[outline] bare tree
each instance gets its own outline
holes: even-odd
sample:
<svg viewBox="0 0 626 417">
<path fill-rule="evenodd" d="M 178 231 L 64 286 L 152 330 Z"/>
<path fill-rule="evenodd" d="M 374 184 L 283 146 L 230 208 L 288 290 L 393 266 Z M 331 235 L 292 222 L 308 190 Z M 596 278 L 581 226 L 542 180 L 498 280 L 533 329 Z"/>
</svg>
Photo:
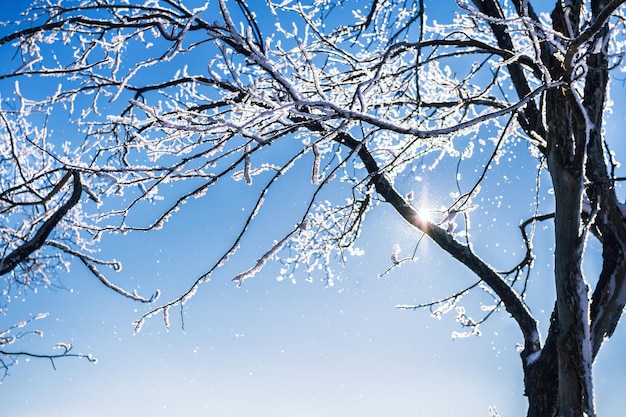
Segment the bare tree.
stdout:
<svg viewBox="0 0 626 417">
<path fill-rule="evenodd" d="M 449 308 L 470 290 L 489 290 L 496 302 L 480 320 L 460 312 L 458 320 L 471 331 L 502 306 L 518 325 L 523 339 L 522 359 L 529 416 L 595 416 L 591 370 L 598 351 L 615 330 L 626 302 L 626 238 L 624 207 L 619 200 L 619 164 L 604 126 L 612 107 L 609 91 L 611 73 L 622 69 L 624 18 L 622 0 L 556 1 L 550 14 L 537 12 L 528 0 L 488 0 L 458 1 L 458 11 L 439 16 L 441 24 L 427 18 L 426 0 L 271 2 L 252 6 L 241 0 L 222 0 L 195 5 L 172 0 L 146 1 L 91 0 L 78 3 L 36 1 L 22 21 L 8 24 L 0 46 L 14 50 L 14 58 L 0 78 L 16 82 L 14 109 L 3 103 L 3 113 L 35 125 L 55 116 L 69 118 L 73 130 L 49 147 L 48 132 L 10 128 L 5 115 L 3 135 L 11 139 L 2 156 L 13 182 L 2 184 L 3 237 L 7 243 L 1 272 L 11 274 L 10 283 L 40 279 L 62 259 L 77 258 L 107 285 L 132 298 L 151 301 L 120 289 L 105 278 L 96 266 L 115 266 L 88 253 L 102 234 L 158 229 L 190 199 L 203 197 L 226 179 L 246 181 L 255 198 L 241 227 L 212 265 L 180 297 L 154 307 L 136 322 L 137 331 L 148 317 L 160 312 L 168 326 L 170 307 L 184 305 L 205 281 L 238 250 L 267 197 L 294 168 L 304 166 L 311 172 L 307 201 L 296 219 L 252 265 L 232 279 L 239 284 L 256 275 L 271 259 L 284 263 L 284 276 L 293 276 L 293 265 L 304 265 L 310 277 L 320 274 L 330 283 L 334 279 L 333 261 L 359 252 L 354 244 L 367 212 L 380 204 L 390 205 L 404 220 L 473 272 L 479 282 L 449 297 L 420 306 Z M 471 241 L 486 231 L 470 227 L 473 210 L 488 201 L 481 189 L 492 167 L 504 156 L 528 152 L 537 163 L 518 174 L 537 179 L 533 210 L 519 222 L 525 253 L 500 270 L 488 263 L 489 250 L 475 250 Z M 524 299 L 534 264 L 533 239 L 537 222 L 553 222 L 555 302 L 546 336 L 540 337 L 537 319 Z M 399 191 L 399 180 L 429 170 L 449 172 L 448 160 L 471 165 L 469 182 L 458 180 L 444 209 L 429 213 L 420 199 Z M 603 261 L 599 278 L 586 280 L 582 267 L 588 238 L 598 241 Z M 163 212 L 147 223 L 133 216 L 146 202 L 157 203 Z M 16 216 L 27 217 L 20 228 L 9 228 Z M 391 267 L 405 262 L 394 248 Z M 541 198 L 551 186 L 551 202 L 540 205 Z M 477 156 L 477 148 L 490 149 L 486 159 Z M 338 8 L 352 12 L 351 23 Z"/>
</svg>

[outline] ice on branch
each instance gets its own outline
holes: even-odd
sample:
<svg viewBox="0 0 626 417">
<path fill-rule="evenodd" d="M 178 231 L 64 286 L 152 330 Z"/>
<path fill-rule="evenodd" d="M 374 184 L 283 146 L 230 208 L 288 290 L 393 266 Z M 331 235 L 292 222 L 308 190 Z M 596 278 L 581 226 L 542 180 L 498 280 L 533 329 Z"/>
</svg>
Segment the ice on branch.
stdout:
<svg viewBox="0 0 626 417">
<path fill-rule="evenodd" d="M 292 236 L 288 235 L 280 241 L 274 244 L 274 246 L 260 258 L 256 262 L 254 266 L 246 271 L 242 272 L 232 279 L 232 281 L 237 282 L 240 287 L 244 280 L 254 277 L 257 273 L 261 271 L 265 265 L 277 255 L 284 247 L 291 237 Z"/>
<path fill-rule="evenodd" d="M 392 253 L 391 256 L 391 260 L 392 264 L 397 265 L 400 263 L 398 256 L 401 249 L 399 244 L 395 244 L 393 247 Z"/>
<path fill-rule="evenodd" d="M 249 185 L 252 184 L 252 179 L 250 171 L 251 171 L 250 145 L 246 144 L 244 151 L 245 156 L 244 167 L 243 175 L 247 184 Z"/>
<path fill-rule="evenodd" d="M 170 306 L 168 305 L 163 308 L 163 320 L 165 328 L 169 331 L 170 325 L 170 319 L 169 312 Z"/>
<path fill-rule="evenodd" d="M 59 342 L 53 347 L 55 348 L 64 350 L 64 354 L 65 353 L 69 352 L 72 348 L 72 345 L 68 343 L 63 342 Z"/>
<path fill-rule="evenodd" d="M 320 173 L 320 163 L 321 155 L 320 150 L 318 145 L 314 143 L 312 146 L 312 151 L 314 158 L 312 168 L 312 184 L 319 184 L 323 177 Z"/>
</svg>

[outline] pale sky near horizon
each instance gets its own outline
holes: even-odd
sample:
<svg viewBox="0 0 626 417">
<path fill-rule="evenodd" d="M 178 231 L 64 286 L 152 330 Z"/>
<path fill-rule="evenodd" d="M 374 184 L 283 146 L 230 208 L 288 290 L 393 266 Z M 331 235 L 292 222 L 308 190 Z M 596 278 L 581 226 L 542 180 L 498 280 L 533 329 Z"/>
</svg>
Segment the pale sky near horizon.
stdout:
<svg viewBox="0 0 626 417">
<path fill-rule="evenodd" d="M 406 256 L 421 236 L 410 228 L 388 207 L 381 204 L 368 214 L 359 243 L 366 256 L 351 258 L 334 287 L 325 287 L 323 282 L 277 282 L 275 265 L 238 288 L 229 278 L 249 265 L 265 247 L 260 237 L 272 232 L 274 222 L 290 214 L 291 202 L 300 185 L 294 180 L 269 202 L 254 239 L 249 240 L 238 258 L 202 287 L 184 309 L 184 331 L 176 308 L 171 311 L 171 330 L 166 332 L 160 315 L 149 320 L 140 333 L 134 335 L 132 323 L 146 308 L 112 293 L 75 262 L 71 272 L 60 277 L 65 289 L 41 290 L 23 300 L 15 300 L 7 317 L 0 317 L 0 324 L 17 322 L 29 314 L 49 312 L 49 317 L 34 324 L 45 331 L 44 338 L 27 338 L 19 346 L 41 352 L 59 342 L 72 342 L 75 352 L 90 353 L 99 359 L 96 365 L 77 359 L 55 360 L 56 371 L 47 360 L 20 360 L 0 386 L 0 417 L 214 416 L 219 417 L 339 417 L 424 416 L 487 417 L 493 405 L 502 417 L 525 416 L 521 363 L 515 344 L 522 342 L 519 330 L 506 312 L 499 312 L 481 326 L 482 336 L 452 339 L 451 332 L 460 330 L 451 312 L 440 320 L 432 318 L 426 310 L 403 311 L 395 305 L 425 302 L 476 281 L 472 274 L 424 238 L 420 243 L 417 262 L 405 264 L 384 277 L 394 243 L 400 243 Z M 103 240 L 102 255 L 122 259 L 125 269 L 114 277 L 118 284 L 147 296 L 160 288 L 162 302 L 177 296 L 214 260 L 214 248 L 230 237 L 232 215 L 240 210 L 238 199 L 241 184 L 229 186 L 187 205 L 160 231 Z M 481 256 L 495 248 L 500 233 L 511 232 L 512 240 L 499 243 L 520 251 L 517 209 L 527 208 L 535 178 L 502 177 L 537 162 L 519 145 L 520 156 L 497 165 L 484 189 L 499 187 L 505 207 L 490 207 L 473 221 L 505 220 L 484 228 L 489 234 L 477 236 L 476 247 Z M 599 355 L 594 372 L 598 416 L 626 416 L 625 373 L 626 328 L 623 322 Z M 550 229 L 539 230 L 535 248 L 539 256 L 528 299 L 534 312 L 551 311 L 552 283 Z M 425 174 L 421 181 L 413 179 L 397 185 L 404 192 L 411 190 L 422 196 L 438 194 L 435 174 Z M 588 260 L 590 272 L 597 268 L 597 258 Z M 0 88 L 3 97 L 11 92 L 4 83 Z M 0 0 L 7 7 L 18 3 Z M 467 296 L 467 303 L 481 299 Z"/>
</svg>

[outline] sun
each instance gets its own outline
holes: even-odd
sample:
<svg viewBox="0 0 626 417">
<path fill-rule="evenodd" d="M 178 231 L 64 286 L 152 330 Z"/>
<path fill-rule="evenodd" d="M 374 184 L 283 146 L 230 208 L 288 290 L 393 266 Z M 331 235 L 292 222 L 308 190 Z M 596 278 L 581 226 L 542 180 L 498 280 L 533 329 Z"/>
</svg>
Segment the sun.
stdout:
<svg viewBox="0 0 626 417">
<path fill-rule="evenodd" d="M 421 219 L 430 223 L 434 223 L 434 219 L 433 217 L 434 211 L 430 209 L 421 208 L 417 208 L 418 215 L 419 215 Z"/>
</svg>

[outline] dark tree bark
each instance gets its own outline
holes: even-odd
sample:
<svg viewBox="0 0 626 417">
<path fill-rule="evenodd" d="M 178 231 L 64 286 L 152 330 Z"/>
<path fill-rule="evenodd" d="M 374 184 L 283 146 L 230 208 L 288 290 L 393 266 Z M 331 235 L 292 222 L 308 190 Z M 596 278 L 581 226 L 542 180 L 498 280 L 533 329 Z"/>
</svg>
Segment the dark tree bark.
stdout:
<svg viewBox="0 0 626 417">
<path fill-rule="evenodd" d="M 72 185 L 73 189 L 69 199 L 64 203 L 44 221 L 34 236 L 22 244 L 2 259 L 0 259 L 0 275 L 6 274 L 14 269 L 19 264 L 26 261 L 31 254 L 42 247 L 46 243 L 46 239 L 71 208 L 75 206 L 79 201 L 82 191 L 82 186 L 80 178 L 80 174 L 77 170 L 68 171 L 51 193 L 48 198 L 57 192 L 63 187 L 70 177 L 72 178 Z"/>
</svg>

